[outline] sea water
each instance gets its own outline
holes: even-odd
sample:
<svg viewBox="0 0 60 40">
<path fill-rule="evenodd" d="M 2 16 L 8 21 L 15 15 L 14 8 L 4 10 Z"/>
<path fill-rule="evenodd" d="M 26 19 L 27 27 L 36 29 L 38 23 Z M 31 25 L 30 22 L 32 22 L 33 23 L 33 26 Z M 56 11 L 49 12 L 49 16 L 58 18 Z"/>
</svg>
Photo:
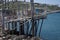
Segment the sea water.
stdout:
<svg viewBox="0 0 60 40">
<path fill-rule="evenodd" d="M 52 13 L 54 14 L 49 14 L 47 17 L 47 19 L 45 19 L 43 24 L 42 29 L 41 36 L 43 40 L 60 40 L 60 13 Z"/>
</svg>

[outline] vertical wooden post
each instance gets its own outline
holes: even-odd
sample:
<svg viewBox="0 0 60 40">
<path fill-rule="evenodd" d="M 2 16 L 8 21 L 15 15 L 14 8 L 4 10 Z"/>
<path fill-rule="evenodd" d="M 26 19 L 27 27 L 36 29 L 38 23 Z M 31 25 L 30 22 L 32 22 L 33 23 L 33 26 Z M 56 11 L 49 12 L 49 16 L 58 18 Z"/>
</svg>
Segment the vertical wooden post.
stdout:
<svg viewBox="0 0 60 40">
<path fill-rule="evenodd" d="M 31 10 L 32 22 L 32 36 L 34 36 L 34 0 L 30 0 L 31 4 Z"/>
<path fill-rule="evenodd" d="M 42 26 L 43 26 L 44 19 L 42 19 L 41 26 L 40 25 L 40 30 L 39 34 L 41 34 L 39 36 L 41 37 Z"/>
<path fill-rule="evenodd" d="M 24 28 L 24 24 L 23 24 L 24 23 L 24 21 L 22 21 L 20 22 L 21 26 L 20 26 L 20 31 L 22 36 L 24 34 L 24 29 L 23 29 Z M 23 24 L 23 25 L 22 24 Z"/>
<path fill-rule="evenodd" d="M 6 6 L 6 1 L 7 0 L 3 1 L 4 6 L 3 4 L 2 9 L 2 32 L 4 35 L 4 15 L 5 11 L 4 13 Z"/>
</svg>

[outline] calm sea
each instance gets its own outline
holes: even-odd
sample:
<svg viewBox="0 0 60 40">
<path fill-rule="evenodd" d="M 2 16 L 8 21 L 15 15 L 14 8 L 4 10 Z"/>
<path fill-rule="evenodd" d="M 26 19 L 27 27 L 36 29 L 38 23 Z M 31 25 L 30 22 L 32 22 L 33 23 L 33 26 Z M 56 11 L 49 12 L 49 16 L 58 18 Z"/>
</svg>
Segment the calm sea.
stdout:
<svg viewBox="0 0 60 40">
<path fill-rule="evenodd" d="M 43 25 L 42 29 L 41 36 L 44 40 L 60 40 L 60 13 L 53 13 L 55 14 L 51 14 L 47 16 L 47 19 L 45 19 Z"/>
</svg>

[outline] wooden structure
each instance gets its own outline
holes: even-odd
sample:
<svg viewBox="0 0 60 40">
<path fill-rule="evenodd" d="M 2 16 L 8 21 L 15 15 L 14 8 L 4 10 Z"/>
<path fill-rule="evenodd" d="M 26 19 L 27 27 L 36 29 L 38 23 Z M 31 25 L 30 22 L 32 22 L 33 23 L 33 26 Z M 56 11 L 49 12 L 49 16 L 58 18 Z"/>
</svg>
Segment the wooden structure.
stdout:
<svg viewBox="0 0 60 40">
<path fill-rule="evenodd" d="M 2 31 L 3 31 L 3 34 L 10 34 L 10 35 L 20 35 L 21 36 L 21 35 L 25 35 L 26 37 L 29 37 L 30 36 L 30 37 L 36 37 L 37 36 L 38 27 L 40 27 L 39 25 L 41 24 L 39 24 L 40 22 L 39 21 L 40 19 L 45 19 L 46 18 L 46 14 L 45 13 L 43 15 L 40 13 L 38 14 L 35 13 L 35 9 L 34 9 L 34 0 L 30 0 L 30 3 L 31 3 L 31 11 L 30 12 L 28 12 L 28 9 L 26 5 L 26 10 L 25 10 L 22 8 L 22 11 L 21 11 L 18 9 L 17 11 L 16 9 L 9 10 L 9 7 L 8 8 L 6 8 L 6 0 L 4 1 L 4 4 L 5 6 L 3 6 L 3 8 L 2 8 Z M 17 2 L 17 0 L 15 1 L 12 0 L 12 2 L 14 3 L 14 2 Z M 27 13 L 27 15 L 24 15 L 24 11 L 25 11 L 25 13 Z M 9 16 L 6 15 L 8 14 Z M 8 2 L 10 1 L 8 0 Z M 9 6 L 9 3 L 8 6 Z M 13 14 L 13 15 L 10 15 Z M 11 16 L 13 16 L 11 17 Z M 41 26 L 42 27 L 42 25 Z M 24 1 L 25 2 L 25 1 Z M 17 4 L 18 5 L 18 4 Z M 19 7 L 18 7 L 19 8 Z M 30 14 L 29 13 L 30 13 Z M 29 14 L 29 15 L 28 15 Z M 39 35 L 40 35 L 40 34 Z M 13 37 L 12 38 L 13 38 Z"/>
</svg>

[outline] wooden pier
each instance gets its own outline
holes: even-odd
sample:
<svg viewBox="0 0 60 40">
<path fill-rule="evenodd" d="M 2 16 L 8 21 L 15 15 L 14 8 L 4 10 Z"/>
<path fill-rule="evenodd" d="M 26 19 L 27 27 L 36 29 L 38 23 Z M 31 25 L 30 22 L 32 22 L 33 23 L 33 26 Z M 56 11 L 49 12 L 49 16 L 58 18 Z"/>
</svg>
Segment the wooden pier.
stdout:
<svg viewBox="0 0 60 40">
<path fill-rule="evenodd" d="M 53 10 L 55 11 L 46 12 L 47 15 L 55 13 L 59 13 L 58 12 L 60 13 L 60 10 Z"/>
<path fill-rule="evenodd" d="M 2 33 L 3 35 L 1 36 L 1 34 L 0 34 L 1 37 L 0 38 L 1 40 L 43 40 L 40 38 L 40 33 L 41 33 L 42 25 L 43 25 L 43 19 L 46 19 L 48 14 L 51 14 L 52 12 L 56 12 L 56 11 L 51 11 L 51 12 L 48 12 L 45 10 L 45 12 L 42 13 L 38 13 L 39 14 L 35 13 L 35 8 L 34 8 L 34 0 L 30 0 L 30 6 L 31 6 L 31 8 L 29 8 L 30 10 L 28 10 L 28 7 L 26 6 L 26 9 L 23 9 L 23 7 L 22 7 L 22 10 L 19 9 L 18 7 L 17 10 L 16 9 L 12 9 L 10 10 L 9 7 L 6 8 L 6 0 L 3 2 L 4 3 L 4 5 L 1 12 L 1 16 L 2 16 Z M 12 16 L 12 18 L 8 20 L 8 18 L 10 18 Z M 14 4 L 14 1 L 12 0 L 13 3 L 12 4 Z M 15 2 L 17 3 L 17 0 L 15 0 Z M 10 14 L 9 16 L 5 14 Z M 40 31 L 38 31 L 38 27 Z M 16 16 L 16 18 L 13 18 L 14 17 Z M 11 14 L 14 14 L 14 15 L 11 15 Z M 42 22 L 39 21 L 42 20 Z M 24 2 L 26 1 L 24 0 Z M 17 13 L 17 11 L 19 12 Z M 24 14 L 24 12 L 26 13 Z M 19 15 L 19 13 L 21 14 Z M 9 3 L 8 6 L 9 6 Z M 60 11 L 60 10 L 57 10 Z M 9 0 L 8 1 L 9 2 Z M 31 11 L 29 12 L 29 11 Z M 39 33 L 37 34 L 37 33 Z M 4 2 L 5 2 L 5 3 Z M 18 5 L 18 4 L 17 4 Z M 21 12 L 20 12 L 21 11 Z M 40 25 L 41 25 L 41 26 Z M 38 36 L 39 35 L 39 36 Z"/>
</svg>

